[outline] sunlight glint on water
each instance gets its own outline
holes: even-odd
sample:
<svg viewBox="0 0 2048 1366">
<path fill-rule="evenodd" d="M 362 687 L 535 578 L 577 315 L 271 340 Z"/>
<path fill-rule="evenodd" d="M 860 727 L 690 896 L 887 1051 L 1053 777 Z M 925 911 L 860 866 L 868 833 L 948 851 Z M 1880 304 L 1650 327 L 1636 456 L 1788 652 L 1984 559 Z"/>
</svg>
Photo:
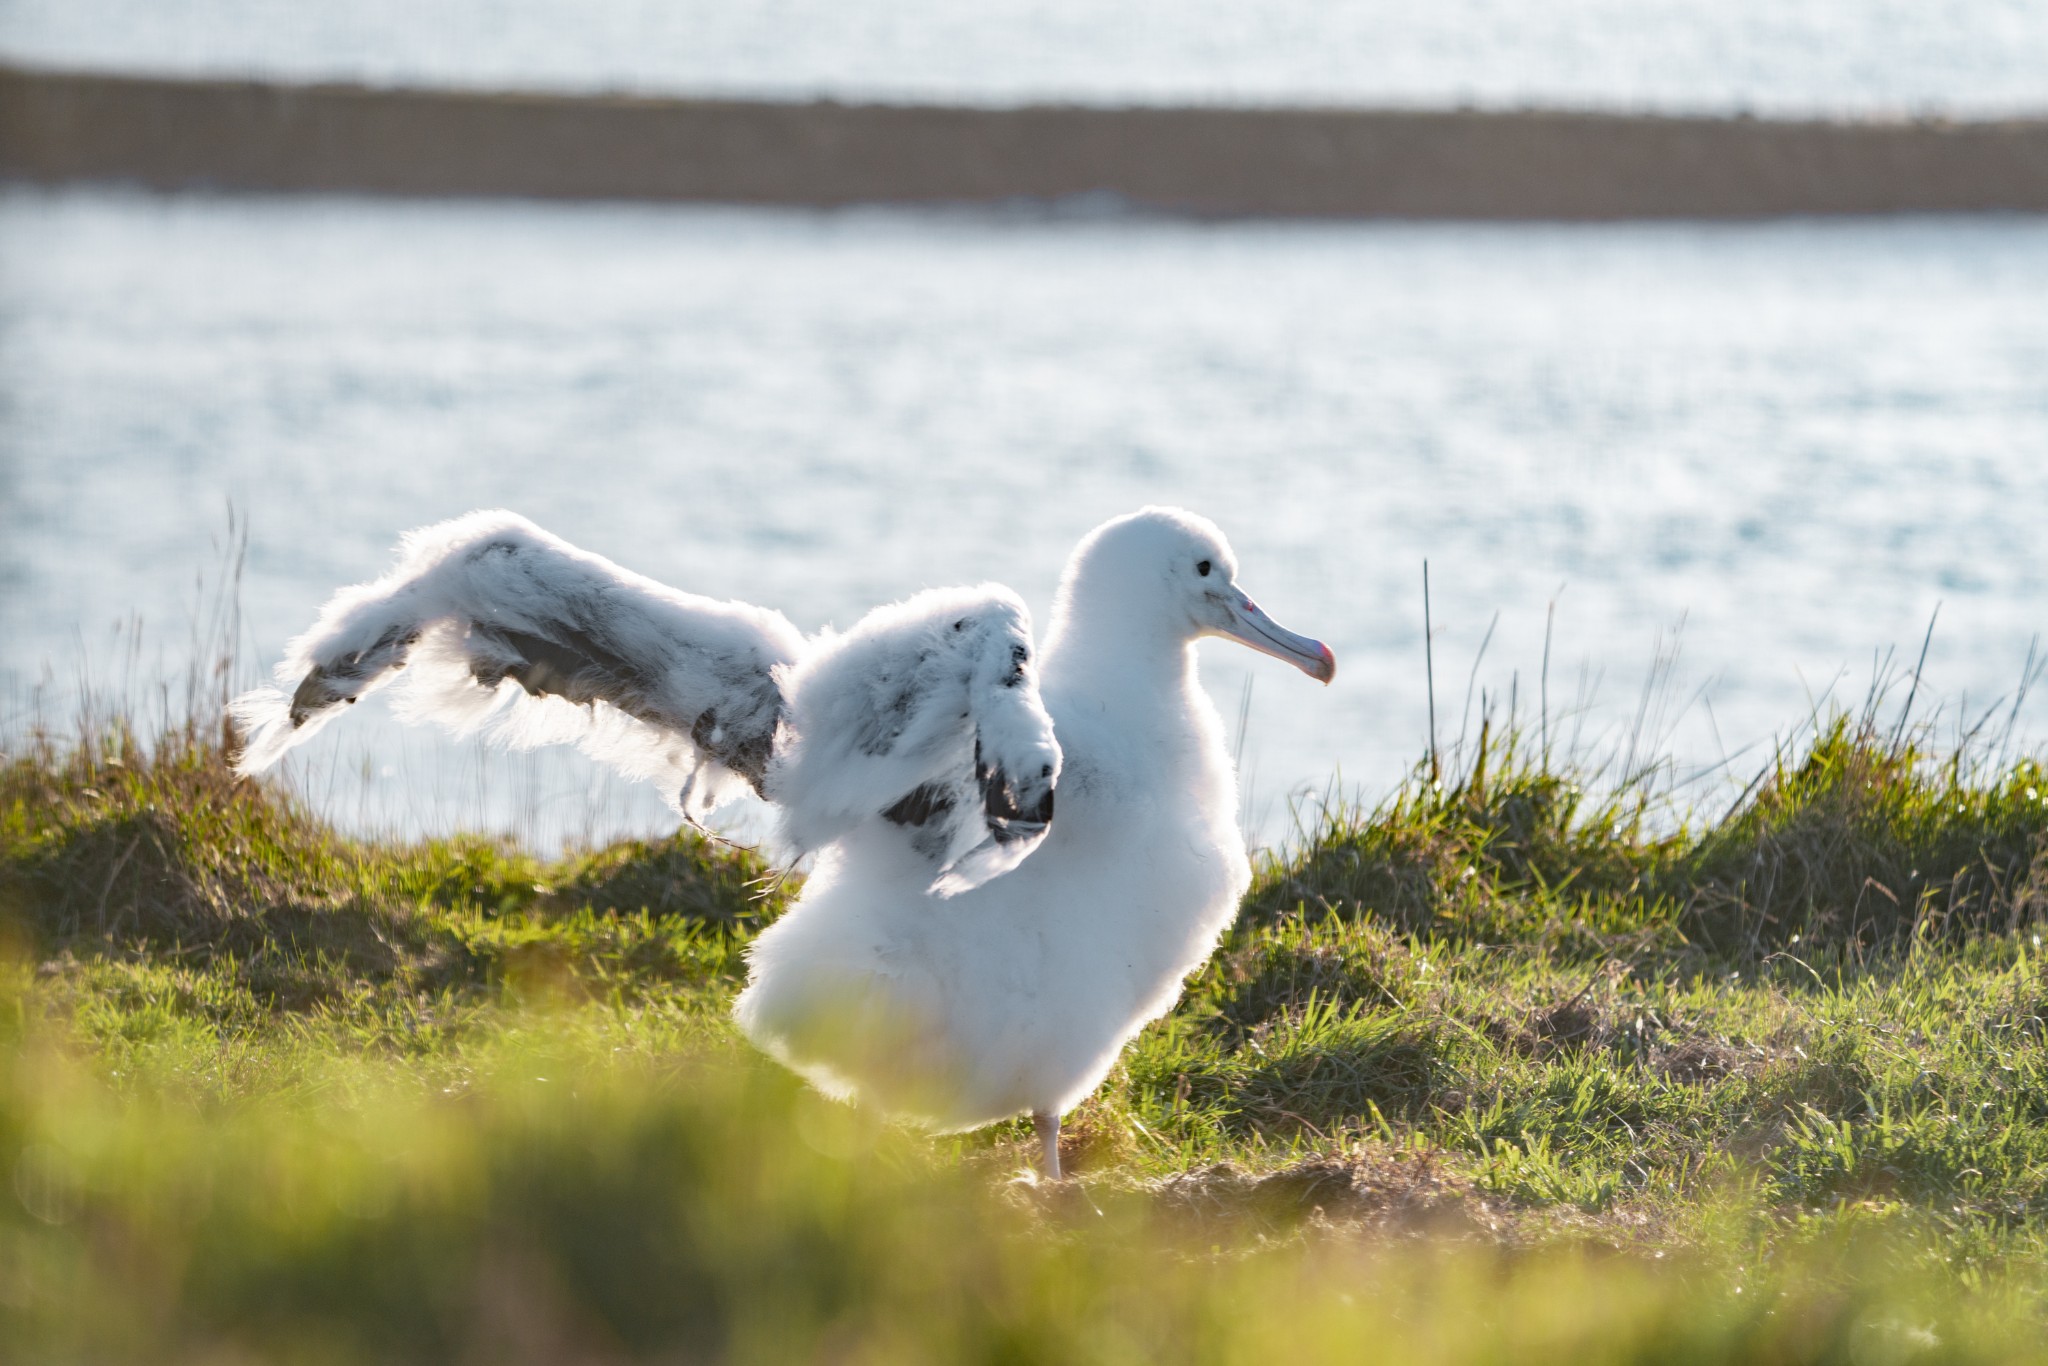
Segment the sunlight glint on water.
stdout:
<svg viewBox="0 0 2048 1366">
<path fill-rule="evenodd" d="M 141 70 L 408 83 L 1002 103 L 1032 101 L 1555 106 L 1730 112 L 2012 111 L 2048 109 L 2048 9 L 2032 0 L 1662 0 L 1441 0 L 1427 5 L 1391 0 L 978 0 L 978 4 L 845 0 L 613 0 L 571 5 L 558 0 L 330 0 L 320 5 L 250 0 L 0 0 L 0 55 L 39 63 Z"/>
<path fill-rule="evenodd" d="M 1585 227 L 1191 224 L 1115 219 L 14 194 L 0 200 L 0 689 L 15 724 L 47 665 L 61 717 L 81 644 L 105 680 L 131 614 L 146 622 L 144 660 L 180 672 L 199 576 L 216 566 L 230 498 L 251 520 L 243 641 L 267 665 L 333 587 L 380 572 L 398 530 L 481 506 L 512 505 L 573 540 L 680 587 L 776 605 L 807 630 L 927 584 L 1004 579 L 1044 617 L 1062 556 L 1099 519 L 1156 500 L 1205 510 L 1233 536 L 1251 589 L 1281 622 L 1331 641 L 1342 667 L 1331 690 L 1226 645 L 1203 646 L 1205 676 L 1231 726 L 1248 671 L 1253 823 L 1280 835 L 1290 792 L 1392 787 L 1427 744 L 1419 564 L 1431 561 L 1440 734 L 1448 744 L 1511 693 L 1533 718 L 1548 603 L 1558 603 L 1549 688 L 1553 731 L 1600 755 L 1623 746 L 1658 639 L 1679 641 L 1667 724 L 1648 728 L 1686 764 L 1748 767 L 1825 692 L 1860 701 L 1875 651 L 1914 655 L 1934 604 L 1943 604 L 1921 698 L 1975 714 L 2018 681 L 2044 602 L 2039 530 L 2048 482 L 2048 224 L 2020 219 Z M 347 822 L 429 831 L 484 824 L 546 841 L 663 825 L 658 801 L 594 778 L 579 759 L 477 754 L 361 716 L 316 743 L 305 781 L 317 805 Z M 1472 661 L 1496 611 L 1500 620 L 1465 704 Z"/>
</svg>

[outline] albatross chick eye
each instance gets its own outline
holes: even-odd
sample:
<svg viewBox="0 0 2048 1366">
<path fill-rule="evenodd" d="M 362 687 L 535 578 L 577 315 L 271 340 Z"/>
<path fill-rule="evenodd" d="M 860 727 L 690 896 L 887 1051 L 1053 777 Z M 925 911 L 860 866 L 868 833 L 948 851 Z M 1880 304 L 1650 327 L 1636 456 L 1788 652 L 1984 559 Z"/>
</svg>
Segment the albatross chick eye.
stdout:
<svg viewBox="0 0 2048 1366">
<path fill-rule="evenodd" d="M 1198 575 L 1206 577 L 1210 574 L 1212 567 L 1211 561 L 1205 559 L 1197 563 L 1196 568 Z"/>
</svg>

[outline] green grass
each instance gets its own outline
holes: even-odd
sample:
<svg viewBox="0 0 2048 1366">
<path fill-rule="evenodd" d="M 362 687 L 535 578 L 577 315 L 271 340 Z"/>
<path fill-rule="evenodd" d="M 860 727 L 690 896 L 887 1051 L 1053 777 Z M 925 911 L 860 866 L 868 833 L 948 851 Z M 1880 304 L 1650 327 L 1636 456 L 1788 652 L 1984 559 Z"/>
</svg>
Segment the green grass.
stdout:
<svg viewBox="0 0 2048 1366">
<path fill-rule="evenodd" d="M 1024 1179 L 1025 1125 L 933 1140 L 818 1099 L 749 1050 L 726 1019 L 749 939 L 794 890 L 756 856 L 691 834 L 550 858 L 473 836 L 404 844 L 346 839 L 271 785 L 236 781 L 202 728 L 141 744 L 116 726 L 74 746 L 32 741 L 0 766 L 0 1357 L 41 1361 L 1354 1361 L 1992 1361 L 2048 1359 L 2048 961 L 2036 933 L 2048 890 L 2048 779 L 2029 761 L 1993 772 L 1842 718 L 1763 773 L 1732 810 L 1687 822 L 1498 743 L 1439 784 L 1419 779 L 1378 809 L 1325 811 L 1290 853 L 1265 858 L 1237 928 L 1070 1124 L 1068 1185 Z"/>
</svg>

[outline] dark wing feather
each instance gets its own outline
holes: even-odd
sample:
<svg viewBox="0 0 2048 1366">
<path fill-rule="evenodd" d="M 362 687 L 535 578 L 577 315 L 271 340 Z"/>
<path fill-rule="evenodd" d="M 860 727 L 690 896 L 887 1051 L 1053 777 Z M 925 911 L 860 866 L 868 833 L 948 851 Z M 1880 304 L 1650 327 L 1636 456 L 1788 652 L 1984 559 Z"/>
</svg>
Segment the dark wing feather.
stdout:
<svg viewBox="0 0 2048 1366">
<path fill-rule="evenodd" d="M 821 643 L 783 678 L 788 710 L 783 742 L 770 773 L 767 795 L 783 807 L 783 832 L 798 849 L 820 848 L 878 818 L 932 864 L 931 892 L 944 897 L 968 890 L 1014 867 L 1042 841 L 1050 827 L 1060 754 L 1031 669 L 1029 613 L 1008 589 L 985 587 L 933 591 L 870 614 L 845 635 Z"/>
</svg>

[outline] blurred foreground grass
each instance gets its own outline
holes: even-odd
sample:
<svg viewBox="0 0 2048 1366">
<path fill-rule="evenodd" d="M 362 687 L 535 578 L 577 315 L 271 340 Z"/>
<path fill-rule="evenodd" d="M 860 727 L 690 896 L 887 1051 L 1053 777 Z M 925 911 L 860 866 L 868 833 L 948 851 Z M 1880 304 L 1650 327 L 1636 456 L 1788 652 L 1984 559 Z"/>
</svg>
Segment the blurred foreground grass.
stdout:
<svg viewBox="0 0 2048 1366">
<path fill-rule="evenodd" d="M 819 1100 L 749 1052 L 725 1020 L 748 938 L 788 894 L 756 857 L 688 834 L 552 860 L 479 838 L 382 845 L 342 838 L 273 787 L 236 781 L 197 729 L 141 745 L 116 725 L 73 745 L 31 740 L 0 769 L 0 1356 L 25 1361 L 1642 1361 L 2048 1361 L 2048 966 L 2035 933 L 2048 890 L 2048 779 L 2027 761 L 1987 772 L 1844 718 L 1766 772 L 1726 816 L 1679 826 L 1650 821 L 1643 802 L 1485 745 L 1444 785 L 1419 780 L 1378 811 L 1330 811 L 1290 855 L 1269 859 L 1224 948 L 1072 1122 L 1068 1156 L 1081 1179 L 1053 1188 L 1022 1177 L 1023 1127 L 933 1140 Z"/>
</svg>

